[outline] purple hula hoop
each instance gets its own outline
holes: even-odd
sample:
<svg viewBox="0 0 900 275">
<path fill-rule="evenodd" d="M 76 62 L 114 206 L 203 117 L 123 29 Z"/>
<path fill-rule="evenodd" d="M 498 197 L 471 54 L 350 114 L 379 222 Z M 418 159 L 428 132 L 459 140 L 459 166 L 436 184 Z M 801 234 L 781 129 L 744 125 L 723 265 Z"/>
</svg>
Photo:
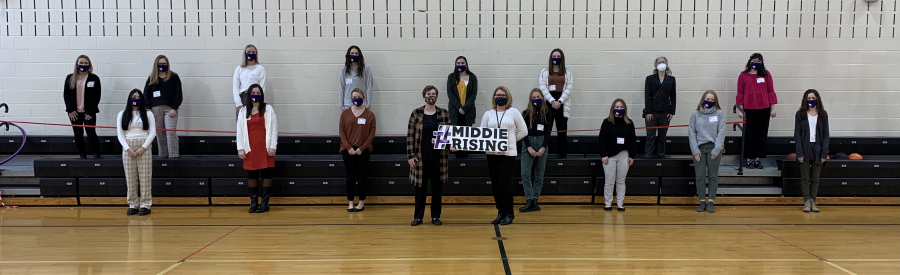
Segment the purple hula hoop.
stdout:
<svg viewBox="0 0 900 275">
<path fill-rule="evenodd" d="M 22 134 L 23 138 L 22 144 L 20 146 L 17 150 L 17 151 L 7 158 L 1 162 L 0 161 L 0 165 L 2 165 L 13 159 L 17 154 L 21 152 L 22 148 L 23 149 L 27 139 L 27 137 L 26 133 L 23 128 L 13 123 L 6 123 L 19 129 Z"/>
</svg>

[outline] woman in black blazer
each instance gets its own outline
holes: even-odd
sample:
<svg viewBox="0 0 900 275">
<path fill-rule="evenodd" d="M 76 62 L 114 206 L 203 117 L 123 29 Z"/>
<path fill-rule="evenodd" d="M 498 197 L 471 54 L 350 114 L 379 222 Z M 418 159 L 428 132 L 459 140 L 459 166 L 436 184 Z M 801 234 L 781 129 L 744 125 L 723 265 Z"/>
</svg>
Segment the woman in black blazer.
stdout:
<svg viewBox="0 0 900 275">
<path fill-rule="evenodd" d="M 85 142 L 83 136 L 86 131 L 90 142 L 91 151 L 94 153 L 95 158 L 100 158 L 99 140 L 94 127 L 82 127 L 82 125 L 92 126 L 96 126 L 96 114 L 99 113 L 99 104 L 101 97 L 101 83 L 99 77 L 92 73 L 93 69 L 92 64 L 88 56 L 84 55 L 80 55 L 76 61 L 74 72 L 66 77 L 64 87 L 64 99 L 66 107 L 66 112 L 70 121 L 72 122 L 75 140 L 81 159 L 86 159 Z"/>
<path fill-rule="evenodd" d="M 830 132 L 829 132 L 828 115 L 824 108 L 820 95 L 815 89 L 809 89 L 804 94 L 802 103 L 795 116 L 794 142 L 796 147 L 796 159 L 800 166 L 801 182 L 801 190 L 805 202 L 803 212 L 819 212 L 816 201 L 819 184 L 819 175 L 828 157 Z"/>
<path fill-rule="evenodd" d="M 475 105 L 477 94 L 478 82 L 477 78 L 469 69 L 467 60 L 464 56 L 460 56 L 456 59 L 453 73 L 449 74 L 447 82 L 447 93 L 449 100 L 448 110 L 450 113 L 451 124 L 459 126 L 471 126 L 475 123 L 476 113 Z M 464 151 L 458 151 L 456 154 L 458 158 L 466 158 L 468 153 Z"/>
</svg>

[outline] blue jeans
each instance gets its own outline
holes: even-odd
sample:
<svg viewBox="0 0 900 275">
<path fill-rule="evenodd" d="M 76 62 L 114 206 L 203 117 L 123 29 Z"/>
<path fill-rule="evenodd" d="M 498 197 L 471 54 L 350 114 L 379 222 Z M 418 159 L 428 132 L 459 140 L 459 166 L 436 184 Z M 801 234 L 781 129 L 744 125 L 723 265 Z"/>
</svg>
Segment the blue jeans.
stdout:
<svg viewBox="0 0 900 275">
<path fill-rule="evenodd" d="M 547 152 L 546 148 L 543 155 L 539 157 L 532 157 L 528 151 L 528 147 L 524 147 L 521 154 L 521 178 L 523 183 L 526 199 L 539 199 L 543 184 L 544 173 L 546 168 Z M 534 151 L 539 151 L 543 143 L 544 136 L 528 136 L 529 141 Z M 534 178 L 531 177 L 532 171 L 532 166 L 534 171 Z"/>
</svg>

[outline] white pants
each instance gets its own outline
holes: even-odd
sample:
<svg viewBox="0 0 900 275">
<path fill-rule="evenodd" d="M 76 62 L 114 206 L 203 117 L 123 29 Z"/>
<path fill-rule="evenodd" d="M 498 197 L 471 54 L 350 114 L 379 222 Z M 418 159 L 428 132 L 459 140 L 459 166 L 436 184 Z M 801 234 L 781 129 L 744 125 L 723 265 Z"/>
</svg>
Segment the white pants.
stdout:
<svg viewBox="0 0 900 275">
<path fill-rule="evenodd" d="M 603 164 L 605 175 L 604 196 L 606 205 L 611 205 L 613 196 L 614 186 L 616 190 L 617 202 L 617 206 L 622 206 L 625 194 L 626 185 L 625 181 L 629 167 L 628 162 L 629 156 L 628 151 L 622 151 L 614 156 L 608 158 L 608 164 Z"/>
</svg>

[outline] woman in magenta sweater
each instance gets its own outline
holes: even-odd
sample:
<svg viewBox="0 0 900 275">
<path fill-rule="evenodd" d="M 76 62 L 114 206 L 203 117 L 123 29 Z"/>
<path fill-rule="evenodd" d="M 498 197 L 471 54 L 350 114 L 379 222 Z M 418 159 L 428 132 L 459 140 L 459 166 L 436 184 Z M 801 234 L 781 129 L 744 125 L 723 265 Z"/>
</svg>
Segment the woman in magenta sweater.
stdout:
<svg viewBox="0 0 900 275">
<path fill-rule="evenodd" d="M 772 74 L 765 68 L 763 57 L 760 53 L 753 53 L 747 63 L 745 69 L 739 76 L 737 86 L 736 104 L 742 107 L 745 113 L 738 113 L 739 118 L 746 119 L 744 132 L 745 130 L 744 154 L 747 159 L 746 167 L 751 168 L 763 169 L 760 158 L 765 158 L 767 138 L 770 119 L 776 117 L 775 105 L 778 101 L 773 87 Z"/>
</svg>

